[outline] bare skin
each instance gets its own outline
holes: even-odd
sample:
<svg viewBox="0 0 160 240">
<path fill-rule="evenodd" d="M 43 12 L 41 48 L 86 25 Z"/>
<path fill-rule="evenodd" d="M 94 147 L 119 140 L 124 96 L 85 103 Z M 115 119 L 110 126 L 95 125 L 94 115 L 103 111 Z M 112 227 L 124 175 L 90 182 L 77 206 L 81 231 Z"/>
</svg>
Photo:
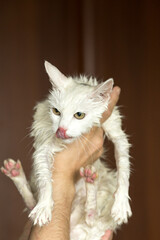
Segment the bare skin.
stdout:
<svg viewBox="0 0 160 240">
<path fill-rule="evenodd" d="M 55 155 L 55 159 L 53 175 L 54 182 L 53 180 L 54 197 L 53 195 L 54 202 L 53 217 L 50 223 L 40 228 L 38 225 L 32 227 L 32 223 L 28 222 L 26 225 L 23 233 L 19 240 L 70 240 L 69 234 L 70 230 L 70 221 L 71 207 L 75 192 L 75 182 L 78 178 L 79 174 L 79 169 L 91 163 L 101 156 L 103 149 L 103 130 L 97 127 L 93 127 L 89 133 L 85 134 L 85 139 L 80 139 L 83 141 L 83 145 L 78 145 L 76 141 L 68 145 L 68 147 L 61 152 Z M 120 91 L 120 87 L 114 87 L 112 92 L 109 106 L 107 111 L 103 115 L 101 122 L 102 124 L 110 116 L 119 98 Z M 112 232 L 106 232 L 105 236 L 103 236 L 102 240 L 111 240 L 113 236 Z M 95 144 L 91 144 L 87 154 L 84 150 L 85 146 L 87 150 L 88 140 Z"/>
</svg>

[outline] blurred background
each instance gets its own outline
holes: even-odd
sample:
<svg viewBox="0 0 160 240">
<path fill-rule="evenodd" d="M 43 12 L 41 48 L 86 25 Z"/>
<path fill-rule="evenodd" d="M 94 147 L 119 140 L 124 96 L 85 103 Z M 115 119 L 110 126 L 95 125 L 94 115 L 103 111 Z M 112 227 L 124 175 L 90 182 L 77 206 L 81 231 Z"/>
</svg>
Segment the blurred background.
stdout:
<svg viewBox="0 0 160 240">
<path fill-rule="evenodd" d="M 130 193 L 133 216 L 129 221 L 128 225 L 123 225 L 114 237 L 115 240 L 143 240 L 158 240 L 160 235 L 159 219 L 160 209 L 160 187 L 159 135 L 160 111 L 159 113 L 160 92 L 160 0 L 116 0 L 112 1 L 106 0 L 44 0 L 28 0 L 18 1 L 0 0 L 0 6 L 0 165 L 8 157 L 15 159 L 20 158 L 28 177 L 31 168 L 32 140 L 28 136 L 32 118 L 34 105 L 47 95 L 50 84 L 44 69 L 44 60 L 48 60 L 62 71 L 65 75 L 73 75 L 83 73 L 105 80 L 110 77 L 114 78 L 115 84 L 120 86 L 122 90 L 120 99 L 121 111 L 126 116 L 124 120 L 124 128 L 129 135 L 132 146 L 131 154 L 132 169 Z M 24 205 L 15 187 L 11 181 L 0 173 L 0 240 L 17 240 L 27 219 L 27 214 L 23 213 Z M 109 160 L 114 162 L 114 158 Z"/>
</svg>

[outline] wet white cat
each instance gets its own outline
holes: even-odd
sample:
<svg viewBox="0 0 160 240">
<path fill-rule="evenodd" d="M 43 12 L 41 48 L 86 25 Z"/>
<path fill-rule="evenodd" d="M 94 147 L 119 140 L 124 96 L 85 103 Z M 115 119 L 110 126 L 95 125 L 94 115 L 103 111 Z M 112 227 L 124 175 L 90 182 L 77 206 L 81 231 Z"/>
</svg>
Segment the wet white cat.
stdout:
<svg viewBox="0 0 160 240">
<path fill-rule="evenodd" d="M 103 112 L 107 109 L 113 85 L 112 78 L 98 85 L 96 78 L 82 76 L 78 77 L 65 77 L 56 67 L 45 61 L 45 67 L 50 79 L 52 85 L 52 89 L 46 99 L 36 105 L 31 134 L 34 139 L 34 145 L 35 151 L 33 157 L 33 167 L 30 184 L 27 182 L 20 162 L 15 162 L 10 159 L 4 161 L 4 166 L 0 169 L 14 181 L 24 200 L 28 208 L 32 209 L 29 216 L 33 221 L 41 226 L 51 220 L 52 211 L 54 204 L 52 197 L 52 191 L 55 192 L 52 188 L 52 168 L 54 164 L 53 155 L 64 148 L 64 144 L 79 138 L 82 134 L 88 132 L 92 126 L 100 126 L 100 119 Z M 129 151 L 129 144 L 126 135 L 121 127 L 121 117 L 117 107 L 115 107 L 114 111 L 107 121 L 102 126 L 107 137 L 114 143 L 117 172 L 111 170 L 98 159 L 93 165 L 80 170 L 82 178 L 76 183 L 76 194 L 72 205 L 71 224 L 71 240 L 91 240 L 98 240 L 109 229 L 114 231 L 120 225 L 127 222 L 131 215 L 131 211 L 129 203 L 129 178 L 130 174 Z"/>
</svg>

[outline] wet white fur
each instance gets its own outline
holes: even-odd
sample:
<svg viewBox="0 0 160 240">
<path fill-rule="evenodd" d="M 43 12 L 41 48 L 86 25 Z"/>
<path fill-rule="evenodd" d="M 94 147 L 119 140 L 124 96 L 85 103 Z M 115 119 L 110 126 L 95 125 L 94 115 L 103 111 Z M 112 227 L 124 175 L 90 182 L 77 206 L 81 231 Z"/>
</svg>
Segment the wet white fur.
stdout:
<svg viewBox="0 0 160 240">
<path fill-rule="evenodd" d="M 82 144 L 79 138 L 82 134 L 90 130 L 93 125 L 100 126 L 100 119 L 103 113 L 107 108 L 109 102 L 109 98 L 113 84 L 112 78 L 98 85 L 96 78 L 89 78 L 82 76 L 78 78 L 66 77 L 56 68 L 49 63 L 45 62 L 46 69 L 53 87 L 46 99 L 36 105 L 31 134 L 34 139 L 34 145 L 35 151 L 33 157 L 33 167 L 30 184 L 38 205 L 30 213 L 29 217 L 33 219 L 34 223 L 41 226 L 51 220 L 51 212 L 54 206 L 52 198 L 52 191 L 54 195 L 54 189 L 52 189 L 52 169 L 54 165 L 53 155 L 63 149 L 66 143 L 76 139 L 78 144 Z M 78 181 L 76 185 L 76 195 L 72 206 L 71 225 L 71 240 L 91 239 L 95 240 L 99 239 L 107 229 L 115 230 L 121 224 L 128 221 L 128 217 L 132 215 L 129 203 L 129 196 L 128 192 L 129 188 L 130 162 L 129 164 L 129 144 L 125 133 L 121 128 L 121 117 L 117 107 L 116 107 L 108 120 L 103 124 L 103 128 L 107 137 L 114 143 L 117 168 L 117 172 L 109 170 L 99 159 L 93 164 L 99 176 L 94 184 L 86 183 L 83 178 Z M 67 135 L 73 138 L 64 140 L 56 138 L 55 133 L 59 127 L 67 128 Z M 73 115 L 77 112 L 83 112 L 87 115 L 81 120 L 76 119 Z M 95 217 L 91 219 L 87 220 L 88 215 L 88 211 L 92 210 L 96 207 Z M 61 114 L 60 116 L 56 115 L 52 112 L 53 107 L 58 109 Z"/>
<path fill-rule="evenodd" d="M 65 143 L 76 139 L 84 133 L 88 131 L 94 125 L 100 126 L 100 118 L 102 114 L 107 108 L 109 100 L 109 95 L 112 89 L 113 83 L 112 78 L 98 85 L 96 79 L 83 76 L 79 78 L 66 77 L 56 68 L 49 63 L 45 62 L 46 69 L 53 87 L 47 99 L 37 104 L 31 134 L 34 138 L 34 146 L 35 150 L 34 155 L 33 169 L 31 177 L 31 185 L 38 202 L 35 208 L 31 211 L 30 216 L 34 221 L 35 224 L 43 225 L 51 219 L 51 211 L 53 207 L 52 190 L 54 195 L 54 189 L 52 189 L 52 168 L 54 165 L 53 155 L 63 149 Z M 129 144 L 126 135 L 121 128 L 121 117 L 116 107 L 109 119 L 103 124 L 103 128 L 107 137 L 114 143 L 115 149 L 115 155 L 117 167 L 117 174 L 104 167 L 100 160 L 94 164 L 99 174 L 98 185 L 97 189 L 98 193 L 97 201 L 101 208 L 105 208 L 98 221 L 101 229 L 104 223 L 106 229 L 108 228 L 115 229 L 117 225 L 126 222 L 131 213 L 128 194 L 130 169 L 129 158 Z M 76 228 L 83 228 L 84 221 L 82 221 L 83 217 L 84 204 L 85 200 L 85 190 L 84 181 L 82 178 L 77 184 L 77 193 L 73 205 L 73 213 L 71 219 L 76 218 Z M 67 135 L 72 137 L 73 139 L 64 140 L 56 138 L 55 133 L 59 127 L 67 128 Z M 81 120 L 77 120 L 73 115 L 77 112 L 83 112 L 87 115 Z M 61 115 L 55 115 L 52 110 L 53 107 L 58 109 Z M 96 222 L 95 226 L 96 230 L 98 225 Z M 94 232 L 93 225 L 91 230 Z M 105 220 L 105 214 L 108 219 Z M 71 226 L 75 226 L 75 222 Z"/>
</svg>

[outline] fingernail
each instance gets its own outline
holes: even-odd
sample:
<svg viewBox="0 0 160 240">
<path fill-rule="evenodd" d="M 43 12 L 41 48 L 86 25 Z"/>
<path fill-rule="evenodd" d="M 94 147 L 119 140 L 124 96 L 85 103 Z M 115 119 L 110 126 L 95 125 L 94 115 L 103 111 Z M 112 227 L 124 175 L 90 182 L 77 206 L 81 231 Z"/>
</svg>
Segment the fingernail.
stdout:
<svg viewBox="0 0 160 240">
<path fill-rule="evenodd" d="M 116 89 L 118 95 L 119 95 L 121 91 L 120 87 L 117 87 L 117 91 Z"/>
</svg>

